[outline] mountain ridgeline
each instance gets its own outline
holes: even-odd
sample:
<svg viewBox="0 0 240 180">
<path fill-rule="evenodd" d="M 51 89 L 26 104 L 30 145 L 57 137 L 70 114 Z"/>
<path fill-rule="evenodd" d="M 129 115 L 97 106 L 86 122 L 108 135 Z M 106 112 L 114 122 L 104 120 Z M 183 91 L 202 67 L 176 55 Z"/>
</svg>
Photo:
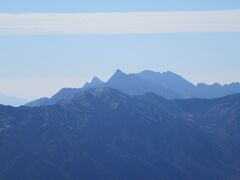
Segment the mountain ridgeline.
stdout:
<svg viewBox="0 0 240 180">
<path fill-rule="evenodd" d="M 206 99 L 170 100 L 153 93 L 146 93 L 142 95 L 130 95 L 107 87 L 99 87 L 75 93 L 75 95 L 50 106 L 30 107 L 23 106 L 18 108 L 7 106 L 0 106 L 0 179 L 9 180 L 17 180 L 21 179 L 28 180 L 50 180 L 54 179 L 63 180 L 75 180 L 79 179 L 92 180 L 137 180 L 141 179 L 158 180 L 238 180 L 240 176 L 240 141 L 240 94 L 237 94 L 210 100 Z"/>
<path fill-rule="evenodd" d="M 26 104 L 26 106 L 31 106 L 52 105 L 57 103 L 63 100 L 71 99 L 75 95 L 80 92 L 82 92 L 91 88 L 106 87 L 113 88 L 130 95 L 142 95 L 148 92 L 152 92 L 161 96 L 168 99 L 174 99 L 197 98 L 215 98 L 237 93 L 240 93 L 240 83 L 234 83 L 222 85 L 216 83 L 212 85 L 208 85 L 203 83 L 196 85 L 193 84 L 182 77 L 172 72 L 166 72 L 162 73 L 150 71 L 147 70 L 140 73 L 134 74 L 127 74 L 121 71 L 122 70 L 117 70 L 111 78 L 106 82 L 101 81 L 99 78 L 95 77 L 93 79 L 90 83 L 86 83 L 82 88 L 63 88 L 51 98 L 42 98 Z"/>
</svg>

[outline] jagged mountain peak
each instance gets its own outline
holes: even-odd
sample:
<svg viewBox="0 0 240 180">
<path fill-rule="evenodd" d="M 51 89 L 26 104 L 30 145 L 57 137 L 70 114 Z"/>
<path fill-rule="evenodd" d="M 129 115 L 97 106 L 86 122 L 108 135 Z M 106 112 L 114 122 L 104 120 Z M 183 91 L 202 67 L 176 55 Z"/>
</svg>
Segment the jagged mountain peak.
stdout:
<svg viewBox="0 0 240 180">
<path fill-rule="evenodd" d="M 92 85 L 98 85 L 102 83 L 103 83 L 103 81 L 97 77 L 95 77 L 97 76 L 93 77 L 92 81 L 89 83 Z"/>
<path fill-rule="evenodd" d="M 118 73 L 121 74 L 125 74 L 122 70 L 118 69 L 117 69 L 115 73 L 118 74 Z"/>
<path fill-rule="evenodd" d="M 110 79 L 111 80 L 115 78 L 117 78 L 126 76 L 128 75 L 119 69 L 116 70 L 116 71 Z"/>
<path fill-rule="evenodd" d="M 88 82 L 85 83 L 83 87 L 85 89 L 91 88 L 99 85 L 104 83 L 102 80 L 95 76 L 96 77 L 93 77 L 90 83 Z"/>
<path fill-rule="evenodd" d="M 83 86 L 83 88 L 88 88 L 92 85 L 88 82 L 86 82 Z"/>
</svg>

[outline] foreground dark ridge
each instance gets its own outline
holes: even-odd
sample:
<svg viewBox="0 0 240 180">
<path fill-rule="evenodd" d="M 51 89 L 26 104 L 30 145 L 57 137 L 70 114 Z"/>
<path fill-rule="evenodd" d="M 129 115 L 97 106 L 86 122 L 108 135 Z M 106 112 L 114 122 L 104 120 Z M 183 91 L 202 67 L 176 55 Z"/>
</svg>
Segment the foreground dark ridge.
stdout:
<svg viewBox="0 0 240 180">
<path fill-rule="evenodd" d="M 122 70 L 117 70 L 110 79 L 106 82 L 101 81 L 99 78 L 95 77 L 93 79 L 90 83 L 86 83 L 82 88 L 63 88 L 52 97 L 50 98 L 42 98 L 27 104 L 27 106 L 31 106 L 52 105 L 64 100 L 70 99 L 78 93 L 82 92 L 91 88 L 103 87 L 107 87 L 116 89 L 130 95 L 142 95 L 148 92 L 152 92 L 168 99 L 184 98 L 191 98 L 195 97 L 202 98 L 215 98 L 224 96 L 236 93 L 240 93 L 240 83 L 234 83 L 222 85 L 216 83 L 212 85 L 207 85 L 203 83 L 195 85 L 182 77 L 181 76 L 169 71 L 164 73 L 149 71 L 147 70 L 140 73 L 134 74 L 127 74 L 121 71 Z"/>
<path fill-rule="evenodd" d="M 200 99 L 180 100 L 168 100 L 150 92 L 141 96 L 131 96 L 110 88 L 96 88 L 80 93 L 69 99 L 62 101 L 56 105 L 31 108 L 32 107 L 23 107 L 15 108 L 7 106 L 0 106 L 0 179 L 9 180 L 17 180 L 21 179 L 28 180 L 50 180 L 54 179 L 65 180 L 75 180 L 80 179 L 91 180 L 100 179 L 121 180 L 145 179 L 168 180 L 238 180 L 240 176 L 240 145 L 239 141 L 240 135 L 240 94 L 233 95 L 213 100 Z"/>
</svg>

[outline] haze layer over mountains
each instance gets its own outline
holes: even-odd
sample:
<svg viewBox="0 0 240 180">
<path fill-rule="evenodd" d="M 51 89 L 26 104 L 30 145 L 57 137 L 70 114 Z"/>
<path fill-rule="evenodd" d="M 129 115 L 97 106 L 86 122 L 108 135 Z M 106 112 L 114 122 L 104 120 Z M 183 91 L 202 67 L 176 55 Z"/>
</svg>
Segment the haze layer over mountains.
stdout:
<svg viewBox="0 0 240 180">
<path fill-rule="evenodd" d="M 50 105 L 55 104 L 60 101 L 68 99 L 80 92 L 82 92 L 91 88 L 102 87 L 107 87 L 115 89 L 130 95 L 143 95 L 144 93 L 151 92 L 155 93 L 165 98 L 170 99 L 175 99 L 198 98 L 208 98 L 208 99 L 220 97 L 240 92 L 240 84 L 239 82 L 222 85 L 216 83 L 212 85 L 209 85 L 202 83 L 195 85 L 181 76 L 169 71 L 163 73 L 146 70 L 142 72 L 135 74 L 127 74 L 121 71 L 122 70 L 117 70 L 110 79 L 106 82 L 101 81 L 99 78 L 95 77 L 93 79 L 90 83 L 86 83 L 82 88 L 63 88 L 51 98 L 42 98 L 38 100 L 28 103 L 27 106 L 33 106 Z"/>
<path fill-rule="evenodd" d="M 10 96 L 0 93 L 0 104 L 15 106 L 18 106 L 23 105 L 29 101 L 19 98 Z"/>
</svg>

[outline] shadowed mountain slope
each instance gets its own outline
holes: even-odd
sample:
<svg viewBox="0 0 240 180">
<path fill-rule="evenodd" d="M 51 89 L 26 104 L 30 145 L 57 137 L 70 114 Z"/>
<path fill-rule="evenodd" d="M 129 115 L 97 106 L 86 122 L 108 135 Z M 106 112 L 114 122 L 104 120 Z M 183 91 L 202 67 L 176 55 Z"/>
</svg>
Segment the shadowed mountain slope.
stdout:
<svg viewBox="0 0 240 180">
<path fill-rule="evenodd" d="M 110 88 L 94 88 L 77 94 L 73 97 L 51 106 L 13 108 L 6 106 L 0 106 L 0 179 L 37 179 L 66 179 L 70 180 L 81 179 L 118 179 L 129 180 L 135 179 L 180 180 L 198 180 L 227 179 L 237 180 L 240 175 L 239 144 L 237 140 L 240 134 L 239 127 L 239 94 L 212 100 L 197 99 L 187 100 L 177 100 L 171 101 L 152 93 L 147 93 L 140 96 L 132 96 Z"/>
</svg>

